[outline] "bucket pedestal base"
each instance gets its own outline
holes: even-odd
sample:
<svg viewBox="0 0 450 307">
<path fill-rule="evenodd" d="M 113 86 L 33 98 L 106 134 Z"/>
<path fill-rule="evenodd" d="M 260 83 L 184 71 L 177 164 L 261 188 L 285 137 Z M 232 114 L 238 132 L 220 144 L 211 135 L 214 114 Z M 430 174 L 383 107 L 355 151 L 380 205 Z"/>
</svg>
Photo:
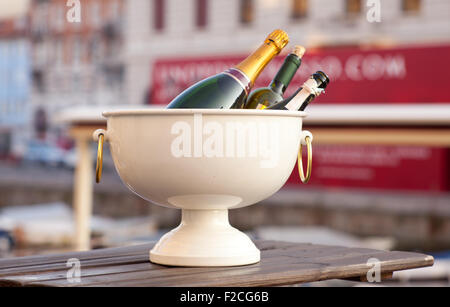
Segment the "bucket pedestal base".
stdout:
<svg viewBox="0 0 450 307">
<path fill-rule="evenodd" d="M 228 219 L 228 210 L 184 210 L 182 212 L 182 220 L 179 226 L 163 236 L 150 252 L 150 261 L 154 263 L 173 266 L 234 266 L 252 264 L 260 261 L 260 252 L 248 236 L 230 225 Z"/>
</svg>

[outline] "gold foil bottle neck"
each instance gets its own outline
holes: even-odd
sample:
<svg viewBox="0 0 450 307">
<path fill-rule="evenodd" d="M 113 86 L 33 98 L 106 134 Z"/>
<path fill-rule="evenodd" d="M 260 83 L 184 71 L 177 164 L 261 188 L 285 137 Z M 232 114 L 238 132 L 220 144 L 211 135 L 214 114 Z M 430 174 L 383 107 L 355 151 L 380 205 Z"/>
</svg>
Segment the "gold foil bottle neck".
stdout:
<svg viewBox="0 0 450 307">
<path fill-rule="evenodd" d="M 279 50 L 280 51 L 288 44 L 289 40 L 289 38 L 286 32 L 282 30 L 276 29 L 278 30 L 275 30 L 269 34 L 265 41 L 266 43 L 273 42 L 274 44 Z"/>
<path fill-rule="evenodd" d="M 296 45 L 292 51 L 291 53 L 296 55 L 301 59 L 303 56 L 306 50 L 303 46 L 299 45 Z"/>
<path fill-rule="evenodd" d="M 287 34 L 281 30 L 276 30 L 269 34 L 264 42 L 261 46 L 235 67 L 246 75 L 250 81 L 251 86 L 265 67 L 282 49 L 289 41 Z"/>
</svg>

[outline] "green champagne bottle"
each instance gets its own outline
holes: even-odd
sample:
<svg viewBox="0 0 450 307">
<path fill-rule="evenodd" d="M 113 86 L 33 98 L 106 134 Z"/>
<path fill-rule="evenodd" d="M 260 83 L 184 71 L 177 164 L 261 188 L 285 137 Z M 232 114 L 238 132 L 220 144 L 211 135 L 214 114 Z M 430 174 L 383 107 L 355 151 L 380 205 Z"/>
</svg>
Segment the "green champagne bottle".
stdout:
<svg viewBox="0 0 450 307">
<path fill-rule="evenodd" d="M 278 103 L 267 108 L 267 109 L 278 110 L 304 111 L 311 101 L 322 93 L 325 89 L 329 83 L 329 78 L 323 71 L 318 71 L 312 75 L 293 95 L 286 99 Z"/>
<path fill-rule="evenodd" d="M 279 102 L 283 100 L 283 95 L 284 93 L 301 64 L 301 60 L 305 52 L 305 48 L 301 46 L 295 46 L 294 50 L 287 56 L 283 64 L 272 81 L 271 82 L 268 87 L 260 88 L 253 91 L 248 98 L 245 107 L 247 109 L 263 109 Z"/>
<path fill-rule="evenodd" d="M 289 40 L 287 34 L 281 30 L 275 30 L 269 35 L 261 46 L 243 61 L 235 67 L 199 82 L 190 87 L 177 96 L 166 108 L 215 108 L 219 109 L 238 108 L 243 108 L 249 92 L 259 74 L 272 59 L 285 47 Z"/>
</svg>

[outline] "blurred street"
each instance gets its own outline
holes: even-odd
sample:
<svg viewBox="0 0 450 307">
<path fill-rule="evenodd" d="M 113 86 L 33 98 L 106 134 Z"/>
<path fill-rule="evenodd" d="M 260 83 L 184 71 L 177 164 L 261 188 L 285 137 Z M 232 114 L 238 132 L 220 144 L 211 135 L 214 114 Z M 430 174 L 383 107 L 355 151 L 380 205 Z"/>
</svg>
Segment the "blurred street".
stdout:
<svg viewBox="0 0 450 307">
<path fill-rule="evenodd" d="M 18 166 L 4 163 L 0 163 L 0 181 L 2 185 L 10 184 L 11 185 L 22 185 L 26 186 L 31 185 L 51 186 L 57 189 L 59 188 L 70 189 L 73 182 L 73 171 L 61 168 L 50 168 L 45 166 L 28 164 L 29 165 Z"/>
<path fill-rule="evenodd" d="M 73 184 L 74 169 L 72 169 L 61 167 L 51 167 L 38 164 L 32 164 L 30 163 L 19 166 L 15 164 L 7 163 L 0 163 L 0 184 L 4 186 L 6 185 L 17 186 L 31 186 L 51 187 L 56 190 L 61 189 L 71 189 Z M 105 169 L 105 178 L 104 182 L 107 189 L 115 189 L 122 185 L 118 176 L 112 169 Z"/>
</svg>

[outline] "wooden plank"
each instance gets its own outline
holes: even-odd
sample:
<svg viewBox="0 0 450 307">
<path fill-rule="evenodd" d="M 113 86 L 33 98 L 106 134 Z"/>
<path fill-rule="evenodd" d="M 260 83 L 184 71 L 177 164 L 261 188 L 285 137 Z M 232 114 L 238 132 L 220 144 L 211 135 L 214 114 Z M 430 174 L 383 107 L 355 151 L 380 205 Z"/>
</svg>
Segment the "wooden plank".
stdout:
<svg viewBox="0 0 450 307">
<path fill-rule="evenodd" d="M 81 278 L 85 280 L 85 277 L 95 276 L 99 276 L 111 274 L 130 273 L 142 271 L 148 271 L 152 269 L 153 264 L 148 261 L 144 262 L 129 264 L 123 264 L 110 266 L 107 270 L 103 267 L 82 268 L 82 274 Z M 4 277 L 3 276 L 4 280 L 8 280 L 16 282 L 23 286 L 27 285 L 33 282 L 37 282 L 42 283 L 48 281 L 62 280 L 66 280 L 67 269 L 65 270 L 48 271 L 40 272 L 34 272 L 30 274 L 10 275 Z"/>
<path fill-rule="evenodd" d="M 36 266 L 24 268 L 14 268 L 8 271 L 3 269 L 2 279 L 12 279 L 23 282 L 25 284 L 30 281 L 34 282 L 55 279 L 60 279 L 63 284 L 67 284 L 66 277 L 67 268 L 63 262 L 62 264 L 55 264 L 51 266 L 47 264 L 43 266 Z M 81 262 L 83 285 L 89 279 L 84 279 L 85 276 L 99 275 L 116 274 L 117 266 L 122 263 L 115 261 L 111 263 L 99 262 L 94 259 Z M 281 249 L 266 249 L 264 257 L 266 262 L 279 261 L 280 253 L 283 252 L 289 256 L 291 252 L 299 250 L 306 252 L 310 252 L 314 250 L 325 249 L 330 252 L 335 249 L 327 246 L 306 244 L 285 244 Z M 145 271 L 166 269 L 171 268 L 171 273 L 181 275 L 201 271 L 209 272 L 212 268 L 172 268 L 153 264 L 148 261 L 148 251 L 145 254 L 133 256 L 134 257 L 141 257 L 140 261 L 147 264 Z M 129 267 L 131 272 L 136 272 L 135 265 L 140 262 L 135 263 L 130 263 Z M 128 278 L 127 275 L 121 274 L 120 278 Z M 259 246 L 262 248 L 271 248 L 274 246 Z M 334 247 L 338 250 L 347 249 L 342 247 Z M 102 265 L 100 268 L 94 264 Z M 228 268 L 219 268 L 223 270 Z M 161 272 L 156 273 L 161 275 Z M 130 259 L 123 259 L 127 261 Z"/>
<path fill-rule="evenodd" d="M 154 243 L 138 245 L 124 247 L 101 249 L 82 252 L 73 252 L 61 254 L 49 255 L 41 255 L 17 258 L 0 259 L 0 276 L 2 268 L 21 267 L 38 264 L 42 265 L 63 262 L 65 263 L 69 258 L 76 258 L 80 260 L 99 259 L 105 258 L 106 259 L 110 258 L 140 254 L 147 252 L 153 247 Z"/>
<path fill-rule="evenodd" d="M 41 265 L 42 264 L 24 267 L 15 267 L 8 269 L 2 269 L 0 272 L 0 278 L 3 278 L 7 276 L 14 276 L 34 274 L 40 274 L 44 272 L 63 270 L 67 272 L 68 268 L 65 261 L 61 262 Z M 136 255 L 110 258 L 92 259 L 80 261 L 81 265 L 84 269 L 92 267 L 97 267 L 112 266 L 126 264 L 132 264 L 139 263 L 148 262 L 148 254 Z"/>
<path fill-rule="evenodd" d="M 337 265 L 333 264 L 336 259 L 332 252 L 321 257 L 297 257 L 291 254 L 287 256 L 277 255 L 277 257 L 267 258 L 264 254 L 261 262 L 250 266 L 226 268 L 172 268 L 168 270 L 162 270 L 144 271 L 130 274 L 126 273 L 115 276 L 110 276 L 87 278 L 82 279 L 82 286 L 106 285 L 111 286 L 235 286 L 249 286 L 280 285 L 292 282 L 302 282 L 334 278 L 365 275 L 369 267 L 365 264 L 369 258 L 377 257 L 381 260 L 386 256 L 386 252 L 372 251 L 369 255 L 365 249 L 359 253 L 350 251 L 344 255 L 341 250 L 339 261 L 343 263 Z M 68 283 L 64 280 L 46 282 L 45 285 L 60 286 Z M 382 265 L 382 270 L 393 271 L 395 267 L 385 266 L 389 263 L 385 262 Z M 417 265 L 416 260 L 411 265 Z M 401 261 L 404 255 L 400 255 Z"/>
<path fill-rule="evenodd" d="M 361 255 L 348 257 L 346 264 L 335 267 L 331 261 L 328 263 L 322 259 L 313 259 L 309 261 L 301 260 L 296 262 L 294 257 L 290 262 L 283 263 L 277 262 L 272 265 L 267 265 L 263 262 L 252 267 L 246 267 L 239 270 L 228 270 L 219 274 L 214 272 L 193 276 L 189 276 L 189 280 L 169 279 L 166 278 L 159 280 L 158 279 L 133 281 L 129 282 L 110 283 L 109 285 L 119 285 L 128 286 L 133 285 L 148 286 L 155 282 L 162 286 L 168 286 L 176 284 L 178 286 L 265 286 L 280 285 L 320 280 L 353 276 L 361 276 L 367 273 L 368 268 L 365 262 L 368 256 L 372 257 L 377 256 L 381 261 L 383 257 L 383 251 L 379 254 L 373 253 L 364 257 L 364 264 L 354 264 L 361 262 Z M 421 257 L 409 261 L 406 265 L 402 256 L 399 263 L 391 263 L 383 261 L 381 266 L 382 272 L 387 271 L 393 271 L 401 268 L 408 267 L 431 265 Z"/>
<path fill-rule="evenodd" d="M 52 255 L 20 258 L 15 261 L 12 259 L 3 260 L 3 266 L 0 261 L 0 277 L 15 274 L 54 270 L 67 270 L 66 263 L 68 259 L 73 258 L 79 259 L 83 267 L 106 265 L 111 265 L 142 261 L 148 262 L 149 252 L 153 245 L 150 245 L 133 246 L 126 248 L 108 249 L 92 251 L 83 253 L 70 253 L 53 256 Z M 271 241 L 257 243 L 258 248 L 262 250 L 269 250 L 277 248 L 277 250 L 285 250 L 291 248 L 299 249 L 302 248 L 314 249 L 323 248 L 330 248 L 324 246 L 308 244 L 279 243 L 275 243 Z"/>
<path fill-rule="evenodd" d="M 261 268 L 255 267 L 246 267 L 240 270 L 229 270 L 222 272 L 208 272 L 204 274 L 199 274 L 189 275 L 188 278 L 180 278 L 176 276 L 172 276 L 163 278 L 152 278 L 136 280 L 108 281 L 101 281 L 98 283 L 89 284 L 86 286 L 156 286 L 199 286 L 203 287 L 210 286 L 273 286 L 291 284 L 351 276 L 359 276 L 366 273 L 367 268 L 356 272 L 352 271 L 345 272 L 338 274 L 340 271 L 320 272 L 326 268 L 323 264 L 317 263 L 301 263 L 290 262 L 282 264 L 278 264 Z"/>
<path fill-rule="evenodd" d="M 255 240 L 254 243 L 260 251 L 276 249 L 278 250 L 292 247 L 305 248 L 318 247 L 323 245 L 314 245 L 311 243 L 299 243 L 289 242 L 270 240 Z"/>
<path fill-rule="evenodd" d="M 367 278 L 367 275 L 363 275 L 363 276 L 347 278 L 343 278 L 343 280 L 353 281 L 364 282 L 369 282 Z M 381 275 L 380 277 L 381 281 L 384 281 L 392 278 L 393 276 L 393 272 L 386 272 L 379 274 Z"/>
<path fill-rule="evenodd" d="M 347 128 L 336 127 L 330 128 L 308 127 L 314 136 L 314 143 L 319 144 L 357 144 L 380 145 L 397 145 L 420 146 L 450 146 L 450 129 L 429 129 L 413 128 L 409 129 L 403 128 Z"/>
<path fill-rule="evenodd" d="M 31 257 L 12 262 L 13 267 L 5 267 L 5 263 L 11 263 L 11 259 L 5 262 L 0 261 L 0 285 L 19 286 L 270 286 L 315 281 L 333 278 L 364 278 L 369 268 L 366 261 L 371 258 L 376 258 L 380 260 L 382 277 L 389 276 L 393 271 L 432 265 L 434 261 L 432 257 L 420 254 L 401 252 L 390 252 L 368 249 L 268 241 L 258 241 L 257 245 L 262 251 L 262 262 L 253 265 L 236 267 L 199 267 L 195 268 L 181 267 L 170 267 L 153 264 L 148 261 L 148 252 L 151 246 L 147 245 L 136 247 L 113 249 L 78 254 L 81 264 L 81 284 L 70 284 L 66 279 L 67 270 L 65 263 L 68 254 L 51 256 L 47 259 Z M 37 259 L 41 261 L 30 261 L 30 258 Z M 69 256 L 77 258 L 73 252 Z"/>
<path fill-rule="evenodd" d="M 85 260 L 128 256 L 140 254 L 147 254 L 153 247 L 155 243 L 152 242 L 147 244 L 135 245 L 123 247 L 99 249 L 81 252 L 71 252 L 62 254 L 30 256 L 26 257 L 0 259 L 0 275 L 3 268 L 24 267 L 37 264 L 41 265 L 64 262 L 71 258 L 78 258 L 80 261 Z M 303 246 L 307 247 L 313 245 L 310 243 L 297 243 L 266 240 L 264 241 L 256 239 L 255 244 L 260 250 L 277 249 L 287 248 L 293 246 L 299 247 Z"/>
<path fill-rule="evenodd" d="M 394 103 L 372 104 L 325 104 L 317 103 L 308 108 L 309 115 L 304 119 L 304 124 L 308 126 L 311 125 L 327 125 L 344 126 L 355 125 L 378 126 L 403 126 L 416 127 L 437 126 L 450 127 L 450 106 L 447 104 L 425 103 L 403 104 Z"/>
<path fill-rule="evenodd" d="M 366 275 L 368 268 L 365 264 L 360 264 L 356 265 L 354 262 L 360 260 L 360 256 L 349 258 L 348 267 L 338 267 L 328 266 L 323 263 L 317 263 L 313 262 L 307 263 L 292 263 L 292 264 L 268 267 L 260 271 L 248 269 L 231 272 L 225 272 L 228 274 L 206 274 L 202 276 L 191 276 L 191 280 L 167 279 L 157 282 L 161 286 L 169 286 L 173 285 L 180 286 L 275 286 L 332 279 L 343 278 Z M 154 281 L 146 280 L 141 280 L 138 282 L 134 281 L 126 282 L 110 283 L 105 285 L 114 286 L 152 286 Z M 396 264 L 391 265 L 386 262 L 382 262 L 382 273 L 396 270 Z M 411 266 L 425 266 L 431 264 L 424 262 L 421 258 L 415 260 Z"/>
</svg>

